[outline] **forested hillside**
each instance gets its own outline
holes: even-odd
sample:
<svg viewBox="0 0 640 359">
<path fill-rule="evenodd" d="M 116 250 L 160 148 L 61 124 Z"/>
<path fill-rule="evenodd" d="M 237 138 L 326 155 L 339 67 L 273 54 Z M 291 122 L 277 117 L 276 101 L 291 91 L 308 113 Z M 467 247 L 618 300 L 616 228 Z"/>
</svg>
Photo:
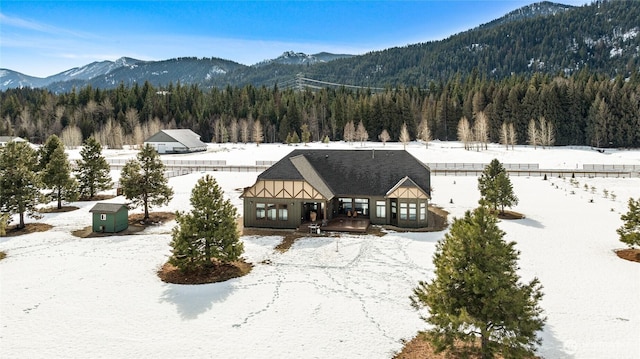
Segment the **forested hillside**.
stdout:
<svg viewBox="0 0 640 359">
<path fill-rule="evenodd" d="M 0 135 L 17 135 L 38 143 L 52 134 L 59 134 L 67 145 L 79 145 L 83 138 L 93 135 L 104 145 L 114 147 L 141 142 L 160 128 L 189 128 L 200 134 L 204 141 L 221 142 L 251 141 L 252 126 L 257 120 L 264 129 L 264 142 L 284 142 L 294 131 L 300 136 L 302 126 L 307 124 L 314 142 L 327 136 L 332 140 L 341 140 L 346 123 L 363 124 L 370 140 L 376 140 L 381 132 L 386 129 L 392 140 L 398 140 L 402 125 L 406 123 L 412 139 L 416 138 L 419 123 L 426 121 L 433 139 L 457 140 L 459 122 L 464 116 L 472 125 L 480 115 L 487 118 L 489 141 L 499 142 L 502 124 L 513 124 L 517 137 L 516 143 L 528 143 L 529 120 L 540 121 L 543 117 L 555 130 L 555 145 L 589 145 L 599 147 L 640 147 L 640 74 L 636 71 L 629 77 L 618 76 L 613 79 L 607 74 L 596 74 L 584 69 L 570 76 L 558 75 L 511 76 L 502 80 L 487 79 L 476 71 L 466 77 L 456 76 L 446 81 L 432 82 L 429 88 L 406 87 L 375 93 L 365 90 L 352 90 L 344 88 L 302 91 L 250 85 L 205 91 L 196 86 L 171 85 L 165 88 L 156 88 L 148 83 L 126 87 L 122 85 L 113 90 L 101 90 L 88 86 L 69 93 L 55 94 L 43 89 L 16 89 L 0 92 Z"/>
</svg>

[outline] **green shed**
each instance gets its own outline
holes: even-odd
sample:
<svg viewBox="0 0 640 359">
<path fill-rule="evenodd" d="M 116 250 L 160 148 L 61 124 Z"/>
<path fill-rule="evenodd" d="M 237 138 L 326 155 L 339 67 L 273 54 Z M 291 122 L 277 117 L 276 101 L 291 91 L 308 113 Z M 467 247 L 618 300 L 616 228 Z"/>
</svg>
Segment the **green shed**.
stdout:
<svg viewBox="0 0 640 359">
<path fill-rule="evenodd" d="M 92 226 L 93 232 L 108 232 L 113 233 L 122 231 L 128 228 L 128 208 L 125 204 L 113 203 L 97 203 L 90 211 L 93 215 L 93 221 Z"/>
</svg>

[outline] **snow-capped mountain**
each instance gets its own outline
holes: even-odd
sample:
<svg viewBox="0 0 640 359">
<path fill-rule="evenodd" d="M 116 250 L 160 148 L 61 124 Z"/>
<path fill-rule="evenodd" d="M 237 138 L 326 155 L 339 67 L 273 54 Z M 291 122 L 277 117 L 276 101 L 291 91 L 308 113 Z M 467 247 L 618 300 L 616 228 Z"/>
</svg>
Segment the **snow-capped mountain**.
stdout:
<svg viewBox="0 0 640 359">
<path fill-rule="evenodd" d="M 77 80 L 84 81 L 100 76 L 103 76 L 117 69 L 124 67 L 134 67 L 143 61 L 127 57 L 123 57 L 114 61 L 106 61 L 94 62 L 84 66 L 73 68 L 57 74 L 43 78 L 30 76 L 14 71 L 6 69 L 0 69 L 0 90 L 5 90 L 11 88 L 34 87 L 32 88 L 45 87 L 58 82 L 65 82 Z"/>
<path fill-rule="evenodd" d="M 332 61 L 337 59 L 353 57 L 355 55 L 343 54 L 335 54 L 324 52 L 311 55 L 300 52 L 286 51 L 276 59 L 266 60 L 254 65 L 256 67 L 258 67 L 270 64 L 281 64 L 294 65 L 313 64 Z"/>
</svg>

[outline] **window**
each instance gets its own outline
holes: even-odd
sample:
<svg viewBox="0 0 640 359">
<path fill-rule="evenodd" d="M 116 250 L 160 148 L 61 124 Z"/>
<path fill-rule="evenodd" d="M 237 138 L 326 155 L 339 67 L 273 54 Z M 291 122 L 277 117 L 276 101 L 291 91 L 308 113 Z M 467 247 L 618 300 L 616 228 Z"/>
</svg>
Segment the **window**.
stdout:
<svg viewBox="0 0 640 359">
<path fill-rule="evenodd" d="M 391 217 L 392 219 L 396 219 L 397 217 L 397 202 L 393 201 L 391 203 Z"/>
<path fill-rule="evenodd" d="M 400 219 L 402 220 L 406 220 L 407 218 L 407 205 L 409 205 L 405 202 L 401 202 L 400 205 Z"/>
<path fill-rule="evenodd" d="M 386 202 L 384 201 L 376 201 L 376 216 L 379 218 L 385 218 L 386 216 Z"/>
<path fill-rule="evenodd" d="M 260 220 L 264 220 L 266 217 L 266 213 L 265 208 L 266 208 L 264 203 L 257 203 L 256 206 L 256 219 Z"/>
<path fill-rule="evenodd" d="M 426 204 L 425 202 L 421 202 L 420 205 L 419 219 L 422 221 L 426 220 Z"/>
<path fill-rule="evenodd" d="M 417 218 L 417 207 L 416 203 L 409 203 L 408 218 L 410 220 L 415 221 Z"/>
<path fill-rule="evenodd" d="M 363 215 L 367 215 L 369 214 L 368 210 L 369 206 L 369 200 L 365 198 L 355 198 L 354 201 L 354 210 L 359 214 Z"/>
<path fill-rule="evenodd" d="M 107 215 L 105 214 L 100 214 L 100 220 L 102 221 L 106 221 L 107 217 Z"/>
<path fill-rule="evenodd" d="M 281 204 L 278 208 L 278 216 L 279 220 L 283 221 L 287 221 L 288 219 L 288 208 L 286 204 L 282 205 Z"/>
<path fill-rule="evenodd" d="M 348 212 L 352 211 L 353 209 L 352 199 L 350 198 L 339 198 L 340 206 L 340 213 L 346 214 Z"/>
<path fill-rule="evenodd" d="M 277 220 L 277 208 L 275 204 L 267 204 L 267 219 L 270 220 Z"/>
</svg>

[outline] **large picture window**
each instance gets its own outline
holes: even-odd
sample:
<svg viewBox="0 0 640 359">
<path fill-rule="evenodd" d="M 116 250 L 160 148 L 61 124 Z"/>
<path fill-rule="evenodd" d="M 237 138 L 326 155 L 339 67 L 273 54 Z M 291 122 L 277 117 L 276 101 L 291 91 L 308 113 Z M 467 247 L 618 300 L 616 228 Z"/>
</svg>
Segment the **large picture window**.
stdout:
<svg viewBox="0 0 640 359">
<path fill-rule="evenodd" d="M 267 219 L 270 220 L 277 220 L 277 208 L 275 204 L 267 204 Z"/>
<path fill-rule="evenodd" d="M 354 209 L 358 214 L 363 215 L 369 215 L 369 200 L 365 198 L 355 198 L 354 201 Z"/>
<path fill-rule="evenodd" d="M 256 203 L 256 220 L 267 220 L 274 221 L 278 220 L 283 221 L 288 221 L 288 204 L 280 204 L 278 205 L 274 204 Z"/>
<path fill-rule="evenodd" d="M 256 219 L 260 220 L 264 220 L 266 217 L 266 205 L 263 203 L 257 203 L 256 206 Z"/>
<path fill-rule="evenodd" d="M 376 201 L 376 216 L 379 218 L 386 218 L 386 202 L 384 201 Z"/>
<path fill-rule="evenodd" d="M 416 203 L 409 203 L 408 214 L 408 219 L 413 221 L 417 220 L 417 207 Z"/>
<path fill-rule="evenodd" d="M 426 204 L 425 202 L 421 202 L 420 204 L 419 219 L 422 221 L 426 220 L 427 213 L 426 212 Z"/>
<path fill-rule="evenodd" d="M 287 221 L 288 219 L 288 208 L 286 204 L 282 205 L 279 205 L 278 210 L 278 216 L 279 220 L 283 221 Z"/>
</svg>

